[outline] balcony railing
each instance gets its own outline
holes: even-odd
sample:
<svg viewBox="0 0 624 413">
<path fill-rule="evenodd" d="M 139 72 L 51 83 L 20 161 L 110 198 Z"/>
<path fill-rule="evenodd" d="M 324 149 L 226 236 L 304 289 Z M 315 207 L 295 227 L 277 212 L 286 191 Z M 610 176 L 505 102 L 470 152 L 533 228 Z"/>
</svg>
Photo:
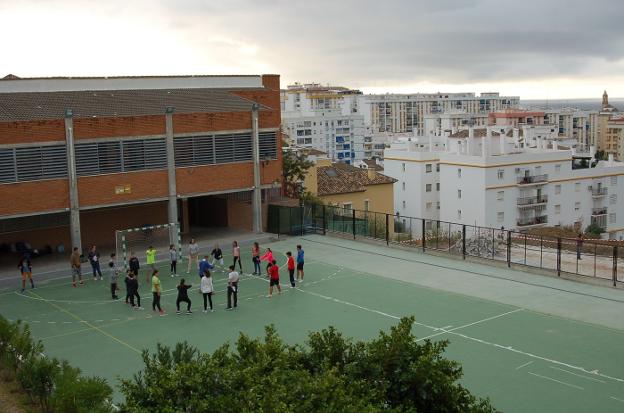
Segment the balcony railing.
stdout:
<svg viewBox="0 0 624 413">
<path fill-rule="evenodd" d="M 542 196 L 522 197 L 517 199 L 517 204 L 520 208 L 521 207 L 545 204 L 548 200 L 548 196 L 544 195 L 540 195 Z"/>
<path fill-rule="evenodd" d="M 520 185 L 527 185 L 534 184 L 543 183 L 547 182 L 548 178 L 548 174 L 542 174 L 544 175 L 525 176 L 519 177 L 517 180 L 517 184 Z"/>
<path fill-rule="evenodd" d="M 604 187 L 600 188 L 593 188 L 592 191 L 592 196 L 595 197 L 599 197 L 606 196 L 608 193 L 608 189 L 607 187 Z"/>
<path fill-rule="evenodd" d="M 545 214 L 544 216 L 533 217 L 527 218 L 519 218 L 517 222 L 517 226 L 521 227 L 528 226 L 536 225 L 545 224 L 548 222 L 548 218 Z"/>
<path fill-rule="evenodd" d="M 592 215 L 595 216 L 606 215 L 607 213 L 607 209 L 606 207 L 602 207 L 600 208 L 593 208 L 592 211 Z"/>
</svg>

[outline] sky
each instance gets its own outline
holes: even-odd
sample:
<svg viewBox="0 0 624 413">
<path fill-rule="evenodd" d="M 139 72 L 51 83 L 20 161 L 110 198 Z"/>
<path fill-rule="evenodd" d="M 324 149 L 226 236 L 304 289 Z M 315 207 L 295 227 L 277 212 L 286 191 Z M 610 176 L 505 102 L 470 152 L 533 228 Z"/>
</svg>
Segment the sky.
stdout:
<svg viewBox="0 0 624 413">
<path fill-rule="evenodd" d="M 10 73 L 22 77 L 280 73 L 283 87 L 296 81 L 307 83 L 313 82 L 358 88 L 367 93 L 462 92 L 496 91 L 526 99 L 600 98 L 605 88 L 611 97 L 624 97 L 624 0 L 421 0 L 319 0 L 309 1 L 287 0 L 154 0 L 148 1 L 0 0 L 0 34 L 1 38 L 0 77 Z"/>
</svg>

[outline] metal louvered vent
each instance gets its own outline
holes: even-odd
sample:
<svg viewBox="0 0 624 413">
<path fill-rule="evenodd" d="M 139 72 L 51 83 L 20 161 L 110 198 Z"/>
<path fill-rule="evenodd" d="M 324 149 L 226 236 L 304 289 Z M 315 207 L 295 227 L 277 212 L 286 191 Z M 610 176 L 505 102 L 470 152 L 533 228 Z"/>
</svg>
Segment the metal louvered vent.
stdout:
<svg viewBox="0 0 624 413">
<path fill-rule="evenodd" d="M 277 159 L 277 136 L 276 132 L 260 132 L 259 136 L 260 160 L 273 160 Z"/>
<path fill-rule="evenodd" d="M 240 133 L 238 134 L 228 134 L 208 136 L 183 137 L 175 138 L 174 144 L 175 152 L 175 161 L 177 167 L 195 166 L 252 161 L 253 157 L 252 140 L 251 133 Z"/>
<path fill-rule="evenodd" d="M 51 146 L 15 148 L 15 169 L 17 172 L 17 181 L 28 181 L 66 177 L 67 175 L 67 169 L 66 150 L 64 145 L 54 145 Z"/>
<path fill-rule="evenodd" d="M 75 146 L 77 175 L 82 176 L 157 169 L 166 169 L 166 145 L 164 137 L 145 140 L 132 140 L 92 143 L 80 143 Z"/>
<path fill-rule="evenodd" d="M 15 155 L 14 149 L 0 149 L 0 183 L 8 183 L 16 181 Z"/>
</svg>

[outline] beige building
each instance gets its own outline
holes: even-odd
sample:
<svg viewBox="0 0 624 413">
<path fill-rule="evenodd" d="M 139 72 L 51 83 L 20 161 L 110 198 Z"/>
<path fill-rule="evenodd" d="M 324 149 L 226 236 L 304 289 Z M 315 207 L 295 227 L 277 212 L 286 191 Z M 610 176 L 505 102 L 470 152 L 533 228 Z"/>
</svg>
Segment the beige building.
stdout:
<svg viewBox="0 0 624 413">
<path fill-rule="evenodd" d="M 604 152 L 608 155 L 613 155 L 613 157 L 620 160 L 624 159 L 622 152 L 624 144 L 624 136 L 622 132 L 622 128 L 624 121 L 624 113 L 619 112 L 617 108 L 609 104 L 607 91 L 604 91 L 602 99 L 602 108 L 599 114 L 598 125 L 598 130 L 597 149 Z"/>
</svg>

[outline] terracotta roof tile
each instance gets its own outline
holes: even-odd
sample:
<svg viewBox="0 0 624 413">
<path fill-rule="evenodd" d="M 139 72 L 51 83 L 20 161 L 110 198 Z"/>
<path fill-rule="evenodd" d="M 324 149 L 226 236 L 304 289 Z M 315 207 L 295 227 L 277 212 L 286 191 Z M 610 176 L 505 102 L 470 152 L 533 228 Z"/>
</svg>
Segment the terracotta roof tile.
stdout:
<svg viewBox="0 0 624 413">
<path fill-rule="evenodd" d="M 341 163 L 336 163 L 331 166 L 321 167 L 317 167 L 318 194 L 319 196 L 335 194 L 359 192 L 365 191 L 367 186 L 383 184 L 393 184 L 398 180 L 376 172 L 374 179 L 369 179 L 368 170 Z"/>
</svg>

